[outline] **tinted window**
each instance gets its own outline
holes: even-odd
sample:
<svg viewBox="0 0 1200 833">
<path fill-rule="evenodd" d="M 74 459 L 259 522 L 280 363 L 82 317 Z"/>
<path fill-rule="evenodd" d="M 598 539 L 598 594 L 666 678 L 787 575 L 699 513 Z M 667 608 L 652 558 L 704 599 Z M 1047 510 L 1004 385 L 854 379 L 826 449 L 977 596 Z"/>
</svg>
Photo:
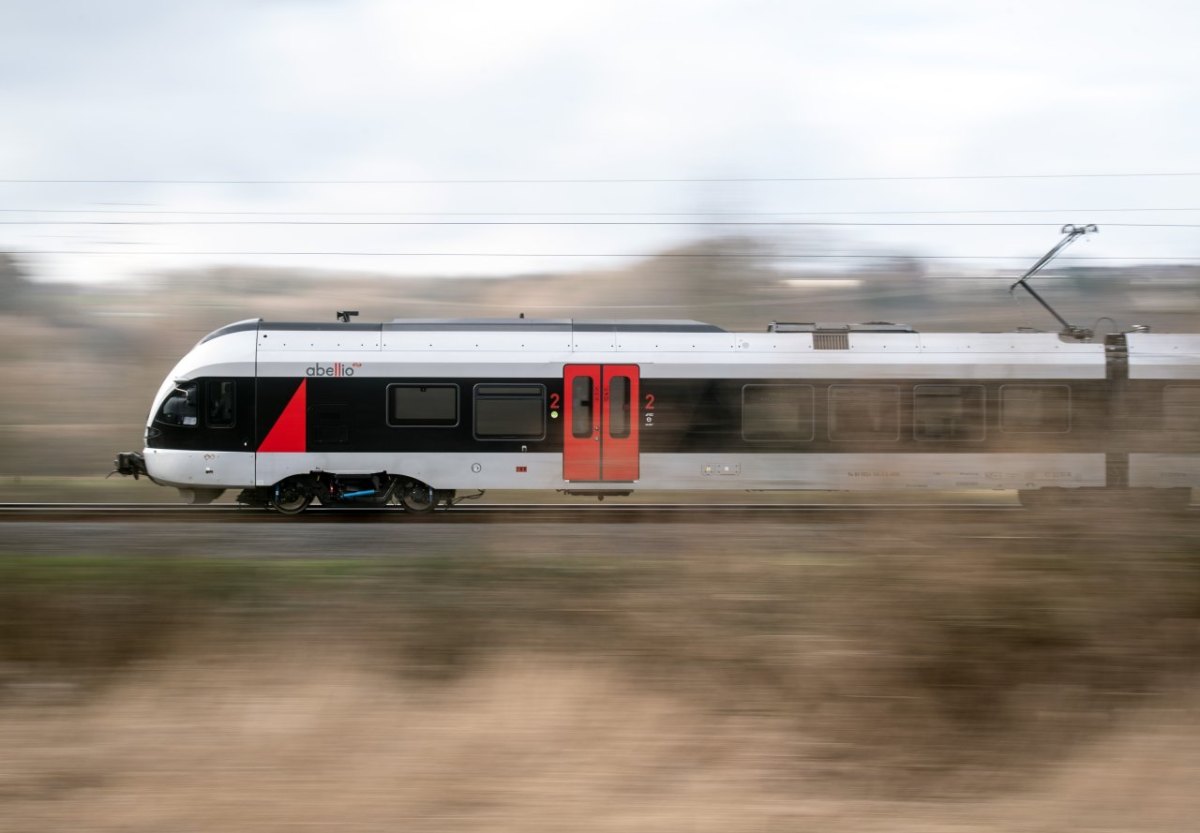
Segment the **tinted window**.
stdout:
<svg viewBox="0 0 1200 833">
<path fill-rule="evenodd" d="M 451 384 L 432 385 L 396 384 L 388 387 L 388 421 L 390 425 L 400 427 L 451 427 L 458 424 L 458 386 Z"/>
<path fill-rule="evenodd" d="M 985 398 L 983 386 L 919 385 L 914 387 L 913 436 L 919 440 L 983 440 L 985 430 L 984 407 Z"/>
<path fill-rule="evenodd" d="M 198 410 L 197 403 L 197 383 L 193 382 L 179 384 L 169 393 L 160 409 L 156 421 L 169 425 L 194 427 L 197 423 Z"/>
<path fill-rule="evenodd" d="M 572 400 L 572 436 L 576 438 L 588 438 L 592 436 L 593 416 L 593 381 L 591 377 L 578 376 L 573 379 L 571 392 Z"/>
<path fill-rule="evenodd" d="M 630 378 L 626 376 L 614 376 L 609 381 L 609 394 L 610 398 L 609 417 L 610 422 L 609 433 L 611 437 L 620 439 L 630 436 L 630 395 L 631 385 Z"/>
<path fill-rule="evenodd" d="M 814 405 L 814 392 L 812 386 L 780 385 L 747 385 L 743 387 L 742 406 L 742 433 L 744 439 L 752 441 L 771 441 L 812 440 L 814 435 L 813 419 Z"/>
<path fill-rule="evenodd" d="M 475 389 L 475 435 L 480 438 L 495 439 L 541 439 L 545 433 L 545 388 L 541 385 L 478 385 Z"/>
<path fill-rule="evenodd" d="M 218 428 L 229 428 L 234 426 L 236 410 L 236 383 L 232 380 L 212 380 L 207 383 L 207 392 L 206 419 L 208 426 Z"/>
<path fill-rule="evenodd" d="M 349 438 L 348 410 L 347 406 L 338 404 L 318 405 L 314 413 L 315 442 L 320 443 L 340 444 L 348 442 Z"/>
<path fill-rule="evenodd" d="M 1070 388 L 1064 385 L 1006 385 L 1001 388 L 1001 427 L 1005 433 L 1065 433 L 1070 431 Z"/>
<path fill-rule="evenodd" d="M 829 437 L 835 440 L 897 440 L 899 436 L 899 389 L 894 386 L 855 386 L 846 385 L 830 387 Z"/>
</svg>

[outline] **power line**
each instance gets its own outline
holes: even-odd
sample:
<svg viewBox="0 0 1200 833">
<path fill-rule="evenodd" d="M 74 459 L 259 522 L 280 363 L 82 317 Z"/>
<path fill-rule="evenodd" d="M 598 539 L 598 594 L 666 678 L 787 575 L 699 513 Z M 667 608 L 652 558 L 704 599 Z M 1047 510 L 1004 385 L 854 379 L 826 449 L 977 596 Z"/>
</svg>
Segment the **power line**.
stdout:
<svg viewBox="0 0 1200 833">
<path fill-rule="evenodd" d="M 561 226 L 576 227 L 580 226 L 737 227 L 1042 227 L 1059 225 L 1052 222 L 876 222 L 822 221 L 645 221 L 623 220 L 588 221 L 541 221 L 457 220 L 453 221 L 337 220 L 0 220 L 0 226 L 303 226 L 412 227 L 443 226 Z M 1106 227 L 1135 228 L 1200 228 L 1200 223 L 1118 223 L 1105 223 Z"/>
<path fill-rule="evenodd" d="M 804 259 L 905 260 L 1008 260 L 1027 261 L 1029 256 L 1009 255 L 932 255 L 870 254 L 828 252 L 824 253 L 724 252 L 659 252 L 625 253 L 597 252 L 408 252 L 386 251 L 373 252 L 357 251 L 179 251 L 135 250 L 0 250 L 0 254 L 16 255 L 95 256 L 193 256 L 248 257 L 271 256 L 287 257 L 312 256 L 345 257 L 408 257 L 527 258 L 667 258 L 692 259 L 715 258 Z M 1183 262 L 1200 261 L 1200 256 L 1185 255 L 1173 257 L 1127 255 L 1123 256 L 1062 256 L 1058 260 L 1105 262 L 1122 261 L 1163 262 Z"/>
<path fill-rule="evenodd" d="M 1083 173 L 1003 174 L 888 176 L 663 177 L 505 178 L 317 179 L 242 179 L 68 178 L 0 178 L 0 184 L 118 184 L 151 185 L 400 185 L 605 184 L 778 183 L 921 181 L 974 181 L 1007 180 L 1176 178 L 1200 177 L 1200 172 L 1088 172 Z"/>
<path fill-rule="evenodd" d="M 1130 208 L 982 209 L 811 211 L 739 211 L 735 212 L 653 211 L 624 212 L 618 211 L 458 211 L 450 212 L 381 210 L 375 211 L 210 210 L 160 209 L 68 209 L 0 208 L 0 214 L 37 214 L 60 215 L 66 214 L 160 216 L 207 216 L 350 217 L 354 216 L 371 217 L 395 216 L 400 217 L 701 217 L 892 216 L 1003 214 L 1065 214 L 1191 212 L 1200 211 L 1200 207 L 1138 207 Z"/>
<path fill-rule="evenodd" d="M 1136 207 L 1130 208 L 978 209 L 905 210 L 739 211 L 636 211 L 632 212 L 612 211 L 399 211 L 392 210 L 358 211 L 219 210 L 193 209 L 146 209 L 82 208 L 78 209 L 0 208 L 0 213 L 133 215 L 262 216 L 411 216 L 416 217 L 467 216 L 505 216 L 524 217 L 539 216 L 695 217 L 872 216 L 996 214 L 1070 214 L 1160 212 L 1197 212 L 1200 207 Z"/>
</svg>

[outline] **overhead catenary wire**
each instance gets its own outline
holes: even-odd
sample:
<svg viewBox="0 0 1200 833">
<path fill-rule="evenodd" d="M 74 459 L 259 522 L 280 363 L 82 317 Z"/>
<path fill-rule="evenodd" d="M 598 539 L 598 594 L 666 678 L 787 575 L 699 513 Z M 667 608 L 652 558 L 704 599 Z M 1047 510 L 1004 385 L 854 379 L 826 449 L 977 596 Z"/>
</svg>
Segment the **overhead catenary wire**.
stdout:
<svg viewBox="0 0 1200 833">
<path fill-rule="evenodd" d="M 715 221 L 638 221 L 634 220 L 572 221 L 506 220 L 431 220 L 425 221 L 403 220 L 278 220 L 0 220 L 0 226 L 167 226 L 175 227 L 196 226 L 347 226 L 370 227 L 483 226 L 508 226 L 527 227 L 560 226 L 577 227 L 581 226 L 730 227 L 1011 227 L 1042 227 L 1059 225 L 1050 221 L 1036 222 L 858 222 L 836 221 Z M 1105 227 L 1144 228 L 1200 228 L 1200 223 L 1132 223 L 1110 222 Z"/>
<path fill-rule="evenodd" d="M 478 211 L 409 211 L 387 210 L 362 211 L 326 210 L 321 211 L 174 209 L 148 208 L 131 209 L 105 208 L 50 209 L 42 208 L 11 208 L 0 208 L 0 214 L 63 214 L 176 216 L 183 215 L 206 216 L 256 216 L 307 217 L 347 216 L 464 217 L 705 217 L 887 216 L 969 215 L 984 214 L 1055 214 L 1200 212 L 1200 207 L 1071 208 L 1009 209 L 873 210 L 715 211 Z"/>
<path fill-rule="evenodd" d="M 0 252 L 6 255 L 103 256 L 159 256 L 252 257 L 378 257 L 413 258 L 426 257 L 449 258 L 669 258 L 692 259 L 718 258 L 761 259 L 842 259 L 865 260 L 1003 260 L 1028 261 L 1028 256 L 1009 255 L 907 255 L 902 253 L 876 254 L 825 252 L 803 252 L 795 253 L 760 251 L 756 252 L 643 252 L 637 253 L 615 252 L 471 252 L 417 251 L 413 252 L 344 250 L 340 251 L 216 251 L 209 250 L 176 251 L 124 249 L 102 250 L 20 250 L 8 249 Z M 1062 256 L 1059 261 L 1123 262 L 1128 261 L 1155 262 L 1188 262 L 1200 260 L 1200 255 L 1160 256 L 1125 255 L 1121 256 L 1081 256 Z"/>
<path fill-rule="evenodd" d="M 610 177 L 515 178 L 372 178 L 350 179 L 215 179 L 193 178 L 182 179 L 162 178 L 0 178 L 0 184 L 85 184 L 176 185 L 266 185 L 271 186 L 304 185 L 474 185 L 543 184 L 658 184 L 866 182 L 1030 180 L 1079 179 L 1185 178 L 1200 177 L 1200 172 L 1102 172 L 936 175 L 820 176 L 673 177 Z"/>
</svg>

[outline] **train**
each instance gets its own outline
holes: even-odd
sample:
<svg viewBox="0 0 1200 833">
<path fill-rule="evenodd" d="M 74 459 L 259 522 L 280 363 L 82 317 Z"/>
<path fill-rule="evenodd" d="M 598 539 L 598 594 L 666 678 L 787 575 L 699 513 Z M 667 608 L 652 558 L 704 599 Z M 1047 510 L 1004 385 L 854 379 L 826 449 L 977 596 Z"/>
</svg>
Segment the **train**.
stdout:
<svg viewBox="0 0 1200 833">
<path fill-rule="evenodd" d="M 353 322 L 358 312 L 339 310 L 334 323 L 236 322 L 208 334 L 176 365 L 159 387 L 146 422 L 143 451 L 119 453 L 113 471 L 176 487 L 185 503 L 208 503 L 236 488 L 239 502 L 297 515 L 312 505 L 397 505 L 419 514 L 497 489 L 554 491 L 601 498 L 644 490 L 705 494 L 720 491 L 1016 490 L 1025 504 L 1096 495 L 1153 506 L 1186 506 L 1200 481 L 1200 335 L 1153 333 L 1143 326 L 1097 338 L 1091 329 L 1070 325 L 1029 284 L 1029 279 L 1073 241 L 1098 229 L 1066 224 L 1062 239 L 1012 286 L 1026 289 L 1062 326 L 1059 332 L 925 333 L 893 323 L 772 322 L 763 332 L 733 332 L 694 320 L 402 319 L 378 323 Z"/>
<path fill-rule="evenodd" d="M 144 450 L 119 454 L 115 470 L 176 488 L 187 503 L 208 503 L 234 488 L 240 501 L 295 515 L 315 501 L 323 505 L 396 505 L 421 513 L 490 489 L 549 490 L 599 498 L 642 490 L 679 492 L 845 490 L 1016 490 L 1027 498 L 1076 490 L 1115 490 L 1173 501 L 1200 484 L 1200 335 L 1120 332 L 1090 343 L 1047 332 L 924 333 L 896 324 L 838 325 L 774 322 L 762 332 L 732 332 L 691 320 L 545 320 L 515 319 L 401 319 L 384 323 L 288 323 L 253 319 L 230 324 L 204 337 L 162 381 L 146 421 Z"/>
</svg>

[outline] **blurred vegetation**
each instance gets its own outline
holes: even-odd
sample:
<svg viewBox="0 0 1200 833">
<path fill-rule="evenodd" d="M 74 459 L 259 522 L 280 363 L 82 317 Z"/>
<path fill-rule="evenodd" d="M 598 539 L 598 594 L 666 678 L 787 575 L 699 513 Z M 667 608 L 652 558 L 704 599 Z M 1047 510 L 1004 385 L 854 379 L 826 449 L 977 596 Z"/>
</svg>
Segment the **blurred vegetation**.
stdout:
<svg viewBox="0 0 1200 833">
<path fill-rule="evenodd" d="M 1174 535 L 1160 524 L 1113 537 L 1106 546 L 1055 519 L 1023 531 L 1044 536 L 1014 553 L 1010 541 L 970 541 L 957 550 L 949 537 L 897 532 L 895 519 L 868 525 L 858 536 L 862 552 L 715 551 L 701 543 L 664 556 L 653 543 L 616 556 L 518 556 L 501 552 L 434 558 L 253 561 L 195 556 L 0 557 L 0 711 L 30 700 L 50 705 L 86 702 L 162 666 L 193 663 L 219 665 L 257 645 L 268 657 L 295 643 L 314 653 L 351 656 L 406 690 L 435 691 L 507 664 L 566 658 L 713 719 L 767 719 L 791 743 L 796 765 L 867 788 L 933 793 L 1001 789 L 1111 729 L 1124 713 L 1194 685 L 1200 646 L 1200 567 L 1185 517 Z M 530 541 L 531 552 L 553 551 L 549 541 Z"/>
</svg>

